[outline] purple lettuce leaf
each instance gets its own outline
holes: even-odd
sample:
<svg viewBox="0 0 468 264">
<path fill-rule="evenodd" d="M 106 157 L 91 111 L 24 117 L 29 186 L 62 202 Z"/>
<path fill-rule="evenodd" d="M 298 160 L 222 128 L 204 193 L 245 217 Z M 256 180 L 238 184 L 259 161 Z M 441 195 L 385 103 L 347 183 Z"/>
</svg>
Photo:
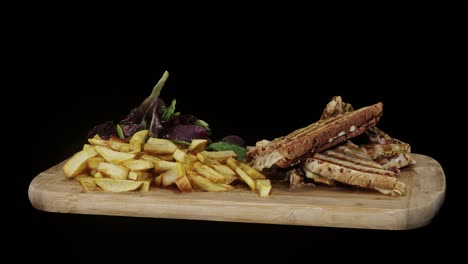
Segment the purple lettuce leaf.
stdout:
<svg viewBox="0 0 468 264">
<path fill-rule="evenodd" d="M 164 138 L 172 140 L 177 140 L 181 141 L 190 142 L 194 139 L 207 139 L 208 137 L 207 131 L 202 127 L 198 125 L 190 124 L 182 124 L 180 123 L 174 126 L 165 128 L 163 132 L 160 134 L 161 138 Z"/>
<path fill-rule="evenodd" d="M 210 131 L 208 124 L 201 120 L 190 114 L 181 115 L 175 112 L 176 100 L 174 99 L 169 107 L 166 106 L 163 100 L 158 97 L 168 76 L 166 71 L 163 76 L 155 86 L 150 96 L 138 107 L 134 108 L 118 123 L 125 138 L 129 138 L 135 133 L 141 130 L 148 129 L 150 137 L 158 137 L 181 141 L 190 142 L 194 139 L 207 139 Z M 104 138 L 108 138 L 118 133 L 112 121 L 110 121 L 97 126 L 89 133 L 88 137 L 92 137 L 97 134 Z"/>
<path fill-rule="evenodd" d="M 150 129 L 150 135 L 155 137 L 159 134 L 159 130 L 163 127 L 159 118 L 158 111 L 165 107 L 164 103 L 159 97 L 161 91 L 169 75 L 167 71 L 166 71 L 153 89 L 151 95 L 146 98 L 140 106 L 132 109 L 128 115 L 119 122 L 125 137 L 127 138 L 132 136 L 136 132 L 145 129 Z M 112 134 L 117 134 L 116 128 L 111 120 L 107 122 L 96 126 L 88 133 L 88 138 L 92 137 L 97 134 L 105 138 L 109 138 Z"/>
<path fill-rule="evenodd" d="M 107 121 L 107 122 L 95 126 L 89 131 L 88 135 L 88 138 L 92 138 L 93 137 L 97 134 L 101 136 L 100 137 L 104 139 L 108 139 L 112 136 L 116 135 L 117 133 L 116 128 L 113 121 Z"/>
<path fill-rule="evenodd" d="M 149 131 L 149 136 L 153 137 L 157 137 L 158 136 L 160 131 L 163 127 L 162 123 L 161 122 L 159 114 L 158 115 L 159 111 L 165 107 L 165 103 L 162 99 L 158 98 L 158 99 L 151 103 L 143 119 L 142 123 L 144 123 Z"/>
</svg>

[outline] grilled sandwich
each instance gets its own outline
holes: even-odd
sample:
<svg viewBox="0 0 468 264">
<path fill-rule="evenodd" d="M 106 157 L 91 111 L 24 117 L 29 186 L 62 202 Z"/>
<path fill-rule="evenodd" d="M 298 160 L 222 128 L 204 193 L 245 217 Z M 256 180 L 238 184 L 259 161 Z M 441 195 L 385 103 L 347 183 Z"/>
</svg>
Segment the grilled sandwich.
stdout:
<svg viewBox="0 0 468 264">
<path fill-rule="evenodd" d="M 365 133 L 369 139 L 369 143 L 364 145 L 363 146 L 369 154 L 372 159 L 381 165 L 386 169 L 390 169 L 399 172 L 398 169 L 416 163 L 414 159 L 410 156 L 411 150 L 411 146 L 408 144 L 398 139 L 390 137 L 390 136 L 375 126 L 366 130 Z M 352 104 L 343 103 L 341 96 L 335 96 L 327 105 L 322 114 L 322 121 L 353 110 Z"/>
<path fill-rule="evenodd" d="M 273 141 L 264 140 L 257 142 L 256 146 L 247 153 L 247 157 L 250 161 L 253 167 L 261 171 L 266 168 L 276 165 L 282 168 L 287 168 L 298 164 L 312 154 L 319 152 L 337 145 L 351 138 L 359 135 L 363 133 L 368 129 L 376 125 L 382 115 L 383 109 L 382 103 L 378 103 L 371 106 L 366 107 L 353 111 L 342 112 L 328 118 L 319 121 L 308 126 L 294 131 L 286 136 L 274 139 Z"/>
<path fill-rule="evenodd" d="M 376 190 L 385 194 L 398 195 L 405 195 L 405 184 L 397 179 L 400 172 L 398 168 L 415 163 L 409 154 L 411 150 L 410 145 L 391 137 L 375 127 L 381 116 L 383 107 L 381 103 L 355 110 L 351 104 L 344 103 L 340 96 L 335 96 L 327 105 L 319 121 L 308 126 L 297 130 L 283 137 L 277 138 L 272 141 L 263 140 L 258 142 L 255 147 L 249 150 L 247 156 L 252 166 L 259 170 L 272 167 L 274 165 L 280 168 L 290 168 L 287 175 L 292 189 L 306 185 L 310 181 L 303 181 L 307 178 L 318 184 L 332 186 L 342 184 Z M 349 139 L 365 133 L 370 143 L 360 146 L 353 144 Z"/>
<path fill-rule="evenodd" d="M 384 168 L 372 159 L 365 149 L 359 147 L 351 142 L 348 142 L 333 149 L 327 150 L 321 153 L 317 153 L 305 160 L 301 165 L 306 177 L 312 179 L 316 182 L 323 183 L 329 185 L 333 185 L 338 182 L 344 184 L 364 188 L 376 190 L 385 194 L 398 195 L 404 195 L 405 191 L 405 184 L 397 179 L 398 173 Z"/>
</svg>

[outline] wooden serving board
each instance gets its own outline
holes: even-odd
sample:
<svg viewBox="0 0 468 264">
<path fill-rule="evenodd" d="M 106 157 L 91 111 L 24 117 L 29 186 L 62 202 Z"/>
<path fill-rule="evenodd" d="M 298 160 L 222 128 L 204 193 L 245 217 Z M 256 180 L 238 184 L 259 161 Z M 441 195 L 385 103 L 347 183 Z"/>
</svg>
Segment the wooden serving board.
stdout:
<svg viewBox="0 0 468 264">
<path fill-rule="evenodd" d="M 174 190 L 155 188 L 145 193 L 134 193 L 85 192 L 77 181 L 65 177 L 61 169 L 63 162 L 38 175 L 30 184 L 28 193 L 31 204 L 37 209 L 52 212 L 104 215 L 204 220 L 296 225 L 398 230 L 418 228 L 427 225 L 437 213 L 444 200 L 446 187 L 445 175 L 439 163 L 431 157 L 418 154 L 413 154 L 417 164 L 402 171 L 401 179 L 406 185 L 407 196 L 393 197 L 374 192 L 341 188 L 313 187 L 290 191 L 286 183 L 274 184 L 270 197 L 260 198 L 258 194 L 246 189 L 241 189 L 230 192 L 213 193 L 203 192 L 181 193 Z"/>
</svg>

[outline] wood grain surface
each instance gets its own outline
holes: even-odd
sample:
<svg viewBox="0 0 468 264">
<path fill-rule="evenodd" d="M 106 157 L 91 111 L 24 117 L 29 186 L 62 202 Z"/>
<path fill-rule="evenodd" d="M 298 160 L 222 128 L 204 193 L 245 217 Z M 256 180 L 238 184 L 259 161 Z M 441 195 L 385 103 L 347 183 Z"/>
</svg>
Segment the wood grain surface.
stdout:
<svg viewBox="0 0 468 264">
<path fill-rule="evenodd" d="M 271 196 L 264 198 L 246 188 L 230 192 L 214 193 L 203 192 L 181 193 L 177 190 L 154 188 L 145 193 L 134 193 L 85 192 L 77 181 L 65 177 L 61 169 L 63 162 L 37 175 L 30 184 L 28 192 L 30 202 L 36 209 L 51 212 L 82 214 L 184 219 L 295 225 L 395 230 L 412 229 L 427 225 L 437 213 L 444 200 L 446 187 L 444 171 L 437 161 L 430 157 L 418 154 L 412 154 L 418 164 L 402 170 L 401 180 L 406 184 L 407 196 L 393 197 L 374 192 L 341 188 L 313 187 L 290 191 L 287 184 L 281 183 L 274 184 Z"/>
</svg>

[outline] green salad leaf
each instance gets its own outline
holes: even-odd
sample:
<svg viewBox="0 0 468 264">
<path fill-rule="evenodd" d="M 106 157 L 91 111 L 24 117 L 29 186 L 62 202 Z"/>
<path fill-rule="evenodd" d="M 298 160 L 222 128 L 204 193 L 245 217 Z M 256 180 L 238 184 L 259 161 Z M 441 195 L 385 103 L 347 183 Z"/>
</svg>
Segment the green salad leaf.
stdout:
<svg viewBox="0 0 468 264">
<path fill-rule="evenodd" d="M 116 126 L 116 130 L 119 138 L 122 139 L 126 138 L 125 137 L 122 127 L 119 125 L 121 124 L 117 124 Z"/>
<path fill-rule="evenodd" d="M 243 161 L 245 158 L 247 151 L 247 149 L 243 147 L 234 144 L 230 144 L 225 142 L 217 142 L 210 144 L 207 148 L 208 150 L 213 149 L 211 150 L 222 151 L 231 150 L 235 152 L 237 154 L 237 158 L 239 161 Z"/>
<path fill-rule="evenodd" d="M 210 128 L 208 123 L 200 119 L 199 119 L 194 123 L 197 125 L 202 126 L 207 132 L 209 137 L 210 136 L 212 135 L 212 132 L 211 128 Z"/>
<path fill-rule="evenodd" d="M 173 99 L 170 106 L 164 109 L 161 119 L 163 122 L 167 122 L 174 114 L 176 105 L 176 99 Z"/>
</svg>

